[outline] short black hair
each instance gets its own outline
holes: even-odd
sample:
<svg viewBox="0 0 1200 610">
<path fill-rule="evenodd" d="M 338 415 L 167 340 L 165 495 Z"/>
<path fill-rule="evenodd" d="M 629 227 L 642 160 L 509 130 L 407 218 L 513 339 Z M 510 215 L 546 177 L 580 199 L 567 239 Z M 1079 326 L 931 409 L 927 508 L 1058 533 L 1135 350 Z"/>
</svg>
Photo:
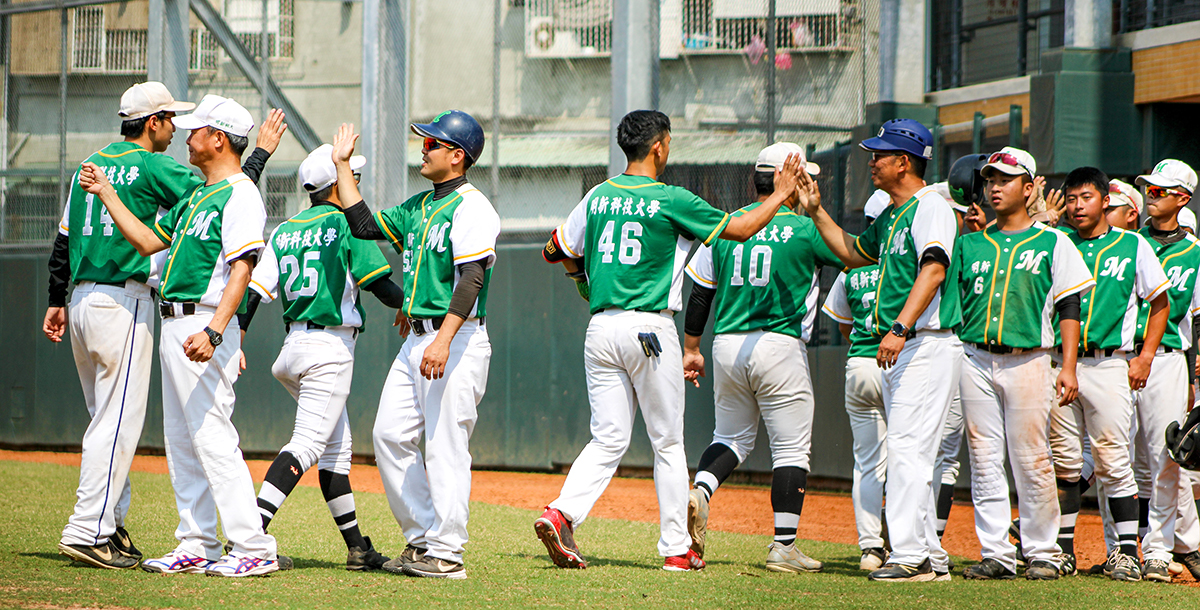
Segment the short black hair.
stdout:
<svg viewBox="0 0 1200 610">
<path fill-rule="evenodd" d="M 912 169 L 911 173 L 917 177 L 917 178 L 924 179 L 928 163 L 928 160 L 909 152 L 904 152 L 903 155 L 907 157 L 910 165 Z"/>
<path fill-rule="evenodd" d="M 219 131 L 225 135 L 229 143 L 231 150 L 237 154 L 240 158 L 248 146 L 249 141 L 247 136 L 238 136 L 211 126 L 206 126 L 210 134 L 215 131 Z"/>
<path fill-rule="evenodd" d="M 1108 196 L 1110 180 L 1107 175 L 1101 170 L 1095 167 L 1085 166 L 1073 170 L 1065 177 L 1062 189 L 1064 194 L 1069 190 L 1078 188 L 1089 185 L 1094 186 L 1097 192 L 1104 196 Z"/>
<path fill-rule="evenodd" d="M 663 113 L 655 110 L 638 110 L 629 113 L 622 119 L 617 129 L 617 143 L 630 162 L 642 160 L 648 155 L 654 143 L 659 141 L 672 130 L 669 117 Z"/>
<path fill-rule="evenodd" d="M 752 178 L 753 185 L 758 196 L 770 195 L 775 192 L 774 179 L 774 172 L 770 171 L 756 170 Z"/>
<path fill-rule="evenodd" d="M 120 129 L 120 136 L 127 138 L 136 138 L 141 136 L 144 132 L 149 119 L 152 117 L 157 117 L 161 120 L 167 120 L 165 110 L 136 119 L 130 119 L 122 121 Z"/>
<path fill-rule="evenodd" d="M 316 204 L 329 201 L 333 191 L 337 184 L 335 181 L 334 183 L 318 191 L 312 192 L 309 193 L 310 203 Z"/>
</svg>

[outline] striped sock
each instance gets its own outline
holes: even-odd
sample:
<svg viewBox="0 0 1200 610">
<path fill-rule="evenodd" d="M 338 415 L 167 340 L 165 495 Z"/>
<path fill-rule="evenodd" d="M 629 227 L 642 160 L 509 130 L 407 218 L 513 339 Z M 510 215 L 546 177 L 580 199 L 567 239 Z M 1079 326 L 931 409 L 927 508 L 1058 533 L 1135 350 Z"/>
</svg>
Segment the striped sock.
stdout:
<svg viewBox="0 0 1200 610">
<path fill-rule="evenodd" d="M 1074 539 L 1076 522 L 1081 506 L 1080 487 L 1079 480 L 1069 482 L 1061 479 L 1056 479 L 1061 513 L 1060 529 L 1057 541 L 1063 553 L 1074 554 Z"/>
<path fill-rule="evenodd" d="M 771 502 L 774 513 L 774 541 L 784 545 L 791 545 L 795 542 L 799 521 L 803 506 L 808 471 L 798 467 L 780 467 L 773 470 Z"/>
<path fill-rule="evenodd" d="M 947 526 L 948 518 L 952 508 L 953 500 L 953 492 L 954 488 L 953 484 L 947 484 L 943 483 L 939 489 L 936 508 L 936 520 L 937 536 L 941 539 Z"/>
<path fill-rule="evenodd" d="M 1149 517 L 1149 497 L 1143 498 L 1139 497 L 1138 502 L 1139 511 L 1138 524 L 1138 540 L 1140 541 L 1145 538 L 1149 530 L 1148 515 Z"/>
<path fill-rule="evenodd" d="M 281 452 L 272 463 L 266 474 L 257 499 L 264 533 L 283 502 L 292 491 L 304 474 L 296 457 L 291 452 Z"/>
<path fill-rule="evenodd" d="M 341 533 L 348 548 L 366 549 L 368 545 L 362 536 L 357 523 L 354 499 L 348 475 L 335 473 L 327 470 L 319 470 L 318 474 L 323 495 L 333 518 Z"/>
<path fill-rule="evenodd" d="M 709 500 L 723 481 L 727 479 L 739 463 L 736 453 L 729 447 L 722 443 L 713 443 L 703 453 L 698 464 L 694 487 L 703 491 Z"/>
<path fill-rule="evenodd" d="M 1138 504 L 1136 496 L 1126 496 L 1108 499 L 1109 507 L 1117 533 L 1121 552 L 1134 558 L 1138 558 Z"/>
</svg>

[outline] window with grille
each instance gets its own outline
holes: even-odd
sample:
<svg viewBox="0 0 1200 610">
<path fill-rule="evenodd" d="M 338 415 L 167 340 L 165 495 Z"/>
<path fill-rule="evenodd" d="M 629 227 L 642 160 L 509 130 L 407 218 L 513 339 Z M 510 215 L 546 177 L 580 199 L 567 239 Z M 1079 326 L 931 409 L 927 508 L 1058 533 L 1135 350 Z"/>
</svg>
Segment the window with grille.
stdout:
<svg viewBox="0 0 1200 610">
<path fill-rule="evenodd" d="M 684 51 L 691 53 L 716 52 L 744 52 L 758 48 L 765 52 L 766 48 L 769 10 L 767 0 L 683 0 L 682 30 L 681 37 Z M 775 36 L 777 49 L 784 52 L 837 49 L 843 47 L 842 33 L 843 25 L 841 18 L 844 0 L 776 0 Z"/>
<path fill-rule="evenodd" d="M 90 6 L 75 9 L 72 24 L 72 37 L 71 66 L 73 71 L 102 71 L 105 67 L 105 48 L 106 44 L 104 6 Z"/>
<path fill-rule="evenodd" d="M 218 55 L 219 45 L 215 38 L 206 28 L 190 29 L 189 71 L 195 72 L 206 71 L 215 71 L 218 66 Z"/>
<path fill-rule="evenodd" d="M 526 42 L 526 55 L 530 57 L 583 57 L 611 54 L 612 26 L 612 0 L 526 0 L 525 7 Z"/>
<path fill-rule="evenodd" d="M 224 17 L 230 28 L 253 57 L 261 58 L 263 53 L 262 44 L 262 0 L 225 0 Z M 271 58 L 291 58 L 294 54 L 294 0 L 267 0 L 267 56 Z"/>
</svg>

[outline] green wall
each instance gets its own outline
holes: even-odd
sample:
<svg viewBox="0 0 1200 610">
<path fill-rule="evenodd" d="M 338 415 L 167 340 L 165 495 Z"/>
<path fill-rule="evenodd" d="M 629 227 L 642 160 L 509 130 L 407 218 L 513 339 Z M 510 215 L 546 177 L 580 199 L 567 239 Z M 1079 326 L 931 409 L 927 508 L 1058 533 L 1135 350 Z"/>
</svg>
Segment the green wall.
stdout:
<svg viewBox="0 0 1200 610">
<path fill-rule="evenodd" d="M 572 461 L 590 438 L 583 364 L 583 341 L 588 319 L 587 308 L 559 267 L 542 262 L 539 243 L 502 243 L 489 297 L 487 327 L 493 346 L 489 383 L 471 446 L 476 466 L 545 470 Z M 68 341 L 53 345 L 40 333 L 45 309 L 47 252 L 0 253 L 0 344 L 6 347 L 0 355 L 0 445 L 34 447 L 77 447 L 89 422 Z M 278 303 L 261 306 L 245 345 L 249 368 L 236 385 L 238 400 L 234 418 L 244 451 L 272 454 L 290 439 L 295 403 L 269 372 L 285 335 Z M 842 403 L 845 347 L 815 347 L 809 351 L 817 401 L 812 463 L 813 475 L 850 479 L 852 466 L 851 435 Z M 402 341 L 391 327 L 393 313 L 366 294 L 368 330 L 358 338 L 354 384 L 349 403 L 355 453 L 371 454 L 371 432 L 381 387 Z M 711 376 L 698 389 L 688 386 L 685 432 L 689 463 L 693 468 L 710 440 L 714 418 Z M 161 387 L 155 363 L 146 424 L 141 441 L 144 447 L 162 448 Z M 653 458 L 640 416 L 624 466 L 652 467 Z M 758 447 L 742 469 L 763 472 L 771 470 L 766 432 L 760 428 Z"/>
</svg>

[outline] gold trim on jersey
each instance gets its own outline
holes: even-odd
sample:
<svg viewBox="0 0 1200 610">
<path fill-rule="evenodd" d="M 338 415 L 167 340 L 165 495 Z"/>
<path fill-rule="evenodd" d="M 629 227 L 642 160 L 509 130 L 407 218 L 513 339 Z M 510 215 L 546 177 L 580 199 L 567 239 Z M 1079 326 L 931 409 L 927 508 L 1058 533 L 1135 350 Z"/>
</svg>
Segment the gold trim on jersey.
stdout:
<svg viewBox="0 0 1200 610">
<path fill-rule="evenodd" d="M 1056 302 L 1063 296 L 1076 291 L 1082 287 L 1088 285 L 1089 283 L 1093 284 L 1095 283 L 1094 279 L 1090 279 L 1062 291 L 1053 297 Z"/>
<path fill-rule="evenodd" d="M 872 331 L 877 331 L 880 325 L 878 314 L 881 299 L 877 295 L 872 316 L 876 328 Z M 914 197 L 911 203 L 910 203 L 896 214 L 896 219 L 902 218 L 907 211 L 918 204 L 920 200 Z M 886 262 L 875 261 L 880 264 L 880 274 L 877 286 L 882 286 L 884 281 L 887 266 Z M 884 243 L 884 248 L 892 243 L 896 226 L 894 219 L 889 231 L 888 239 Z M 858 238 L 855 242 L 857 248 L 861 251 L 863 250 L 858 245 Z M 880 255 L 880 259 L 885 258 Z"/>
<path fill-rule="evenodd" d="M 573 251 L 562 237 L 566 223 L 564 223 L 557 228 L 558 244 L 564 248 L 572 257 L 577 259 L 581 256 Z"/>
<path fill-rule="evenodd" d="M 339 210 L 335 210 L 318 215 L 308 219 L 300 220 L 293 218 L 289 219 L 285 222 L 302 224 L 312 222 L 330 215 L 337 214 L 343 214 L 343 212 Z"/>
<path fill-rule="evenodd" d="M 393 245 L 399 244 L 399 240 L 395 236 L 388 227 L 386 221 L 382 215 L 382 211 L 375 213 L 377 225 L 388 235 Z M 398 246 L 403 250 L 403 243 Z"/>
<path fill-rule="evenodd" d="M 138 147 L 122 153 L 116 154 L 110 154 L 99 151 L 96 154 L 102 157 L 109 158 L 118 158 L 132 153 L 139 152 L 150 152 L 143 148 L 139 145 Z"/>
<path fill-rule="evenodd" d="M 258 287 L 261 291 L 261 292 L 267 294 L 273 301 L 275 297 L 272 292 L 260 283 L 251 278 L 250 283 Z"/>
<path fill-rule="evenodd" d="M 1092 298 L 1088 305 L 1088 323 L 1082 326 L 1080 343 L 1081 348 L 1088 345 L 1088 335 L 1090 331 L 1090 324 L 1092 320 L 1092 314 L 1099 285 L 1097 279 L 1097 290 L 1094 290 Z M 1104 253 L 1119 243 L 1127 236 L 1125 231 L 1118 230 L 1118 235 L 1117 239 L 1097 253 L 1095 262 L 1091 271 L 1094 279 L 1099 277 L 1098 270 L 1103 257 Z"/>
<path fill-rule="evenodd" d="M 193 219 L 196 212 L 204 201 L 213 195 L 226 189 L 231 188 L 234 183 L 228 183 L 204 196 L 199 202 L 196 202 L 194 207 L 185 223 L 185 227 L 183 233 L 186 234 L 188 227 Z M 175 257 L 169 253 L 170 261 L 162 279 L 161 286 L 163 289 L 167 286 Z M 204 189 L 202 188 L 194 190 L 189 200 L 189 205 L 192 205 L 195 195 Z M 173 233 L 172 238 L 168 238 L 170 242 L 173 242 Z M 155 226 L 158 227 L 157 221 Z"/>
<path fill-rule="evenodd" d="M 647 184 L 637 185 L 622 185 L 612 182 L 612 179 L 607 179 L 605 183 L 618 188 L 627 189 L 636 189 L 653 186 L 665 186 L 663 183 L 656 181 Z"/>
<path fill-rule="evenodd" d="M 707 246 L 726 228 L 731 219 L 730 214 L 725 213 L 722 219 L 710 234 L 707 239 L 704 240 L 703 244 Z"/>
<path fill-rule="evenodd" d="M 715 283 L 699 277 L 698 273 L 689 263 L 686 267 L 686 270 L 690 272 L 690 277 L 697 283 L 709 288 L 716 288 L 717 284 Z"/>
<path fill-rule="evenodd" d="M 265 242 L 260 239 L 248 243 L 234 250 L 226 255 L 225 259 L 227 262 L 243 254 L 252 246 L 256 244 L 261 244 L 265 247 Z"/>
<path fill-rule="evenodd" d="M 422 215 L 422 223 L 426 226 L 419 246 L 418 259 L 414 271 L 414 280 L 412 286 L 413 295 L 410 295 L 410 300 L 407 314 L 411 317 L 411 311 L 416 302 L 415 296 L 419 279 L 419 275 L 420 267 L 424 252 L 427 246 L 426 241 L 431 227 L 428 220 L 435 216 L 448 206 L 462 198 L 462 193 L 456 193 L 455 197 L 444 204 L 431 214 L 426 215 L 426 204 L 430 195 L 434 192 L 430 191 L 422 201 L 421 205 Z"/>
<path fill-rule="evenodd" d="M 390 270 L 390 265 L 385 265 L 371 272 L 363 277 L 362 279 L 357 282 L 357 285 L 361 286 L 365 283 L 370 279 L 377 275 Z"/>
<path fill-rule="evenodd" d="M 494 249 L 489 248 L 482 251 L 471 254 L 455 257 L 453 257 L 453 260 L 456 261 L 466 258 L 476 257 L 483 254 L 490 252 L 494 253 Z"/>
</svg>

